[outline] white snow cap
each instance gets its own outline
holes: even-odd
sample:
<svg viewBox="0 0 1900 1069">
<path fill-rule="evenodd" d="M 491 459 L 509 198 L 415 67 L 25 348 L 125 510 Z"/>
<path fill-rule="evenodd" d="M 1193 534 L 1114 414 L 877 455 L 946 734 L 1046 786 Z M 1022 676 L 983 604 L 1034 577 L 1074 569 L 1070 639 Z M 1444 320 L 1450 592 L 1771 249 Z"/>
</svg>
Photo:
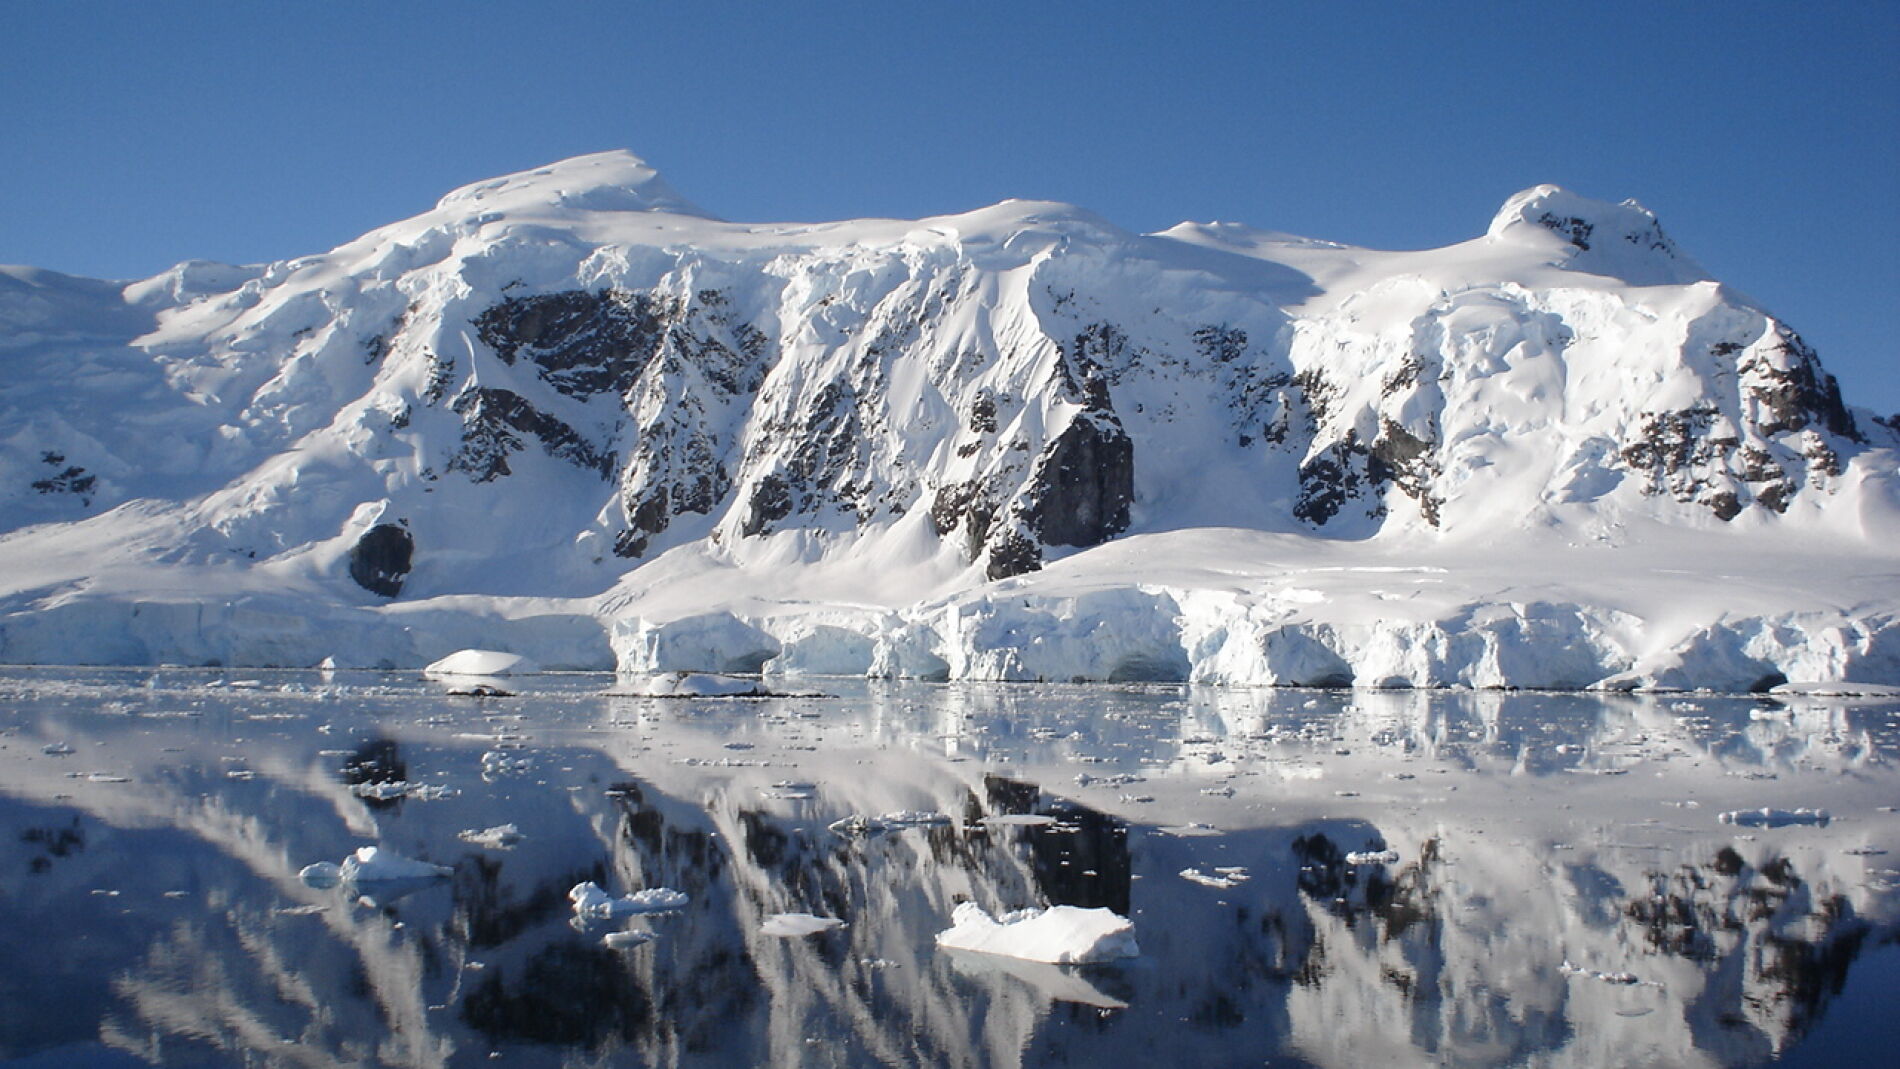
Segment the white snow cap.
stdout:
<svg viewBox="0 0 1900 1069">
<path fill-rule="evenodd" d="M 1585 197 L 1553 184 L 1541 184 L 1509 197 L 1494 217 L 1486 233 L 1490 239 L 1551 248 L 1565 255 L 1564 266 L 1625 280 L 1640 285 L 1685 284 L 1710 278 L 1702 267 L 1686 255 L 1665 235 L 1655 215 L 1632 198 L 1617 205 Z"/>
<path fill-rule="evenodd" d="M 627 150 L 620 149 L 575 157 L 544 166 L 466 185 L 447 194 L 436 204 L 439 210 L 463 208 L 497 212 L 554 205 L 586 211 L 605 212 L 656 212 L 714 218 L 678 194 L 648 163 Z"/>
</svg>

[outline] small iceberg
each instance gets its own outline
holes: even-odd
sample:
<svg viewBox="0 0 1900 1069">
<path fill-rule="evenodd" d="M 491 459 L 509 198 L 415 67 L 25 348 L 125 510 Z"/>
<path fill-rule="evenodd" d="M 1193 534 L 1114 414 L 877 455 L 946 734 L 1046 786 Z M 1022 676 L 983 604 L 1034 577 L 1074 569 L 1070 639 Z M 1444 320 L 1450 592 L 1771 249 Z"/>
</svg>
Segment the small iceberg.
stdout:
<svg viewBox="0 0 1900 1069">
<path fill-rule="evenodd" d="M 966 902 L 955 907 L 952 927 L 935 936 L 940 947 L 1057 964 L 1091 963 L 1134 957 L 1140 953 L 1131 921 L 1105 908 L 1087 909 L 1071 906 L 1019 910 L 994 918 L 974 903 Z"/>
<path fill-rule="evenodd" d="M 615 695 L 662 698 L 729 698 L 777 696 L 758 680 L 704 673 L 675 672 L 630 681 L 608 692 Z"/>
<path fill-rule="evenodd" d="M 1187 868 L 1179 872 L 1180 877 L 1194 883 L 1219 889 L 1230 889 L 1249 880 L 1249 875 L 1244 867 L 1238 866 L 1215 867 L 1211 873 L 1204 872 L 1197 868 Z"/>
<path fill-rule="evenodd" d="M 873 817 L 855 814 L 828 824 L 828 830 L 841 836 L 852 838 L 870 837 L 906 827 L 946 826 L 952 823 L 951 817 L 941 812 L 904 810 Z"/>
<path fill-rule="evenodd" d="M 576 917 L 584 919 L 605 919 L 618 916 L 675 911 L 682 909 L 690 902 L 689 896 L 682 892 L 664 887 L 647 889 L 617 898 L 610 896 L 590 880 L 576 885 L 568 893 Z"/>
<path fill-rule="evenodd" d="M 454 677 L 501 677 L 536 673 L 541 670 L 538 664 L 521 655 L 499 651 L 475 649 L 463 649 L 438 660 L 423 668 L 423 675 L 431 678 Z"/>
<path fill-rule="evenodd" d="M 524 838 L 515 825 L 510 823 L 479 830 L 471 829 L 462 831 L 457 835 L 460 841 L 490 849 L 510 849 Z"/>
<path fill-rule="evenodd" d="M 518 774 L 531 770 L 533 766 L 532 759 L 518 751 L 493 750 L 482 753 L 480 758 L 482 775 L 488 778 L 501 775 Z"/>
<path fill-rule="evenodd" d="M 628 930 L 608 933 L 602 937 L 602 944 L 611 949 L 632 949 L 653 942 L 657 937 L 653 932 Z"/>
<path fill-rule="evenodd" d="M 1388 849 L 1379 851 L 1357 851 L 1347 853 L 1344 858 L 1345 864 L 1354 866 L 1367 865 L 1389 865 L 1398 863 L 1400 856 L 1397 851 Z"/>
<path fill-rule="evenodd" d="M 784 938 L 795 938 L 808 936 L 843 926 L 844 922 L 838 918 L 822 917 L 807 913 L 783 913 L 770 916 L 760 925 L 761 934 Z"/>
<path fill-rule="evenodd" d="M 339 864 L 320 862 L 309 865 L 299 871 L 299 878 L 307 885 L 314 887 L 329 887 L 344 883 L 355 884 L 412 880 L 431 880 L 450 876 L 454 872 L 450 868 L 404 857 L 392 851 L 376 846 L 367 846 L 358 849 Z"/>
</svg>

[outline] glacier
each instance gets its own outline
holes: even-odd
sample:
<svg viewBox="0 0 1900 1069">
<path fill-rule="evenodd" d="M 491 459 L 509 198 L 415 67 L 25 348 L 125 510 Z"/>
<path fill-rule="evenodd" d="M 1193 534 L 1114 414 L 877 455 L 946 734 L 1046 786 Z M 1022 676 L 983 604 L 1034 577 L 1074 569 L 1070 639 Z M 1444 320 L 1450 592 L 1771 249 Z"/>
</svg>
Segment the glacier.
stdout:
<svg viewBox="0 0 1900 1069">
<path fill-rule="evenodd" d="M 1219 222 L 1136 235 L 1073 205 L 1023 200 L 924 219 L 768 224 L 726 222 L 689 202 L 635 155 L 609 151 L 463 187 L 426 211 L 322 254 L 249 267 L 189 261 L 148 280 L 106 281 L 0 267 L 0 662 L 419 668 L 466 648 L 518 655 L 548 669 L 1298 686 L 1755 690 L 1782 684 L 1900 684 L 1900 436 L 1895 420 L 1851 405 L 1796 331 L 1710 276 L 1644 210 L 1542 185 L 1510 197 L 1478 238 L 1437 250 L 1378 251 Z"/>
</svg>

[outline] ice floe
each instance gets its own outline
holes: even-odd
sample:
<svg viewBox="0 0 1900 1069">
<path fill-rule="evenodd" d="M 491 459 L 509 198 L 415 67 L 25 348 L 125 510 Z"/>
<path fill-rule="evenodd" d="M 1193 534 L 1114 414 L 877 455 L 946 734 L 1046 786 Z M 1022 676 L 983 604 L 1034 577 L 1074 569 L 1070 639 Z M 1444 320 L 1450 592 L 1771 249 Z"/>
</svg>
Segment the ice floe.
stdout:
<svg viewBox="0 0 1900 1069">
<path fill-rule="evenodd" d="M 1195 868 L 1182 869 L 1179 874 L 1182 878 L 1198 884 L 1219 889 L 1229 889 L 1247 881 L 1250 876 L 1244 867 L 1236 866 L 1215 867 L 1211 873 Z"/>
<path fill-rule="evenodd" d="M 1098 962 L 1139 956 L 1132 922 L 1109 909 L 1063 906 L 1010 912 L 994 918 L 973 902 L 960 903 L 953 912 L 952 927 L 937 934 L 936 943 L 941 947 L 1058 964 Z"/>
<path fill-rule="evenodd" d="M 460 793 L 457 789 L 442 785 L 403 781 L 355 784 L 351 789 L 354 794 L 362 798 L 385 801 L 401 798 L 410 798 L 427 801 L 453 797 Z"/>
<path fill-rule="evenodd" d="M 1360 851 L 1350 852 L 1345 855 L 1344 862 L 1349 865 L 1355 865 L 1396 864 L 1399 860 L 1399 855 L 1397 851 L 1388 849 L 1380 851 Z"/>
<path fill-rule="evenodd" d="M 385 881 L 424 880 L 450 876 L 454 871 L 447 867 L 405 857 L 388 849 L 376 846 L 366 846 L 358 849 L 339 864 L 327 862 L 314 863 L 301 869 L 298 876 L 305 884 L 314 887 L 328 887 L 340 884 L 364 884 Z"/>
<path fill-rule="evenodd" d="M 664 887 L 646 889 L 616 898 L 609 895 L 597 885 L 589 881 L 575 885 L 569 892 L 569 898 L 576 916 L 585 919 L 600 919 L 629 915 L 676 911 L 684 908 L 690 901 L 689 896 L 682 892 Z"/>
<path fill-rule="evenodd" d="M 460 841 L 490 849 L 508 849 L 519 843 L 524 838 L 515 825 L 510 823 L 479 830 L 471 829 L 462 831 L 457 835 Z"/>
<path fill-rule="evenodd" d="M 616 686 L 612 693 L 654 698 L 719 698 L 768 697 L 776 695 L 759 680 L 706 673 L 674 672 L 627 680 Z"/>
<path fill-rule="evenodd" d="M 863 837 L 876 835 L 907 827 L 949 825 L 952 821 L 947 814 L 931 811 L 898 811 L 874 817 L 854 814 L 831 823 L 827 829 L 837 834 L 848 837 Z"/>
<path fill-rule="evenodd" d="M 764 920 L 759 929 L 762 934 L 784 938 L 794 938 L 808 936 L 843 926 L 845 922 L 837 918 L 821 917 L 807 913 L 794 912 L 771 915 Z"/>
</svg>

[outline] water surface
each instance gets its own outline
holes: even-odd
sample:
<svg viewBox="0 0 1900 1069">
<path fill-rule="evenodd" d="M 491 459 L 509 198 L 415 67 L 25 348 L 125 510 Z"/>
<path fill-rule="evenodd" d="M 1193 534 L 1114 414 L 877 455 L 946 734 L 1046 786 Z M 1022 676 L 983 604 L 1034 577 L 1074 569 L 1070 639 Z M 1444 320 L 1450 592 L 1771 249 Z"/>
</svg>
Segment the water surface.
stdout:
<svg viewBox="0 0 1900 1069">
<path fill-rule="evenodd" d="M 1900 705 L 1846 700 L 959 685 L 810 681 L 834 696 L 679 702 L 610 696 L 611 676 L 548 676 L 508 681 L 517 697 L 468 698 L 408 675 L 7 668 L 0 686 L 0 1065 L 1411 1065 L 1730 1065 L 1880 1063 L 1892 1049 L 1891 989 L 1899 973 Z M 1064 967 L 937 950 L 933 941 L 963 899 L 996 911 L 1054 904 L 1109 907 L 1134 919 L 1142 956 L 1110 966 Z M 308 887 L 297 872 L 368 844 L 452 868 L 452 877 L 365 889 Z M 679 913 L 577 923 L 566 895 L 582 879 L 618 894 L 664 885 L 691 896 Z M 830 824 L 902 811 L 943 813 L 943 822 L 847 836 Z M 799 939 L 763 934 L 765 919 L 789 911 L 843 919 L 845 926 Z M 1827 824 L 1725 824 L 1725 811 L 1825 807 Z M 521 834 L 505 848 L 461 837 L 504 823 Z M 609 948 L 605 935 L 630 929 L 655 936 L 640 946 Z"/>
</svg>

